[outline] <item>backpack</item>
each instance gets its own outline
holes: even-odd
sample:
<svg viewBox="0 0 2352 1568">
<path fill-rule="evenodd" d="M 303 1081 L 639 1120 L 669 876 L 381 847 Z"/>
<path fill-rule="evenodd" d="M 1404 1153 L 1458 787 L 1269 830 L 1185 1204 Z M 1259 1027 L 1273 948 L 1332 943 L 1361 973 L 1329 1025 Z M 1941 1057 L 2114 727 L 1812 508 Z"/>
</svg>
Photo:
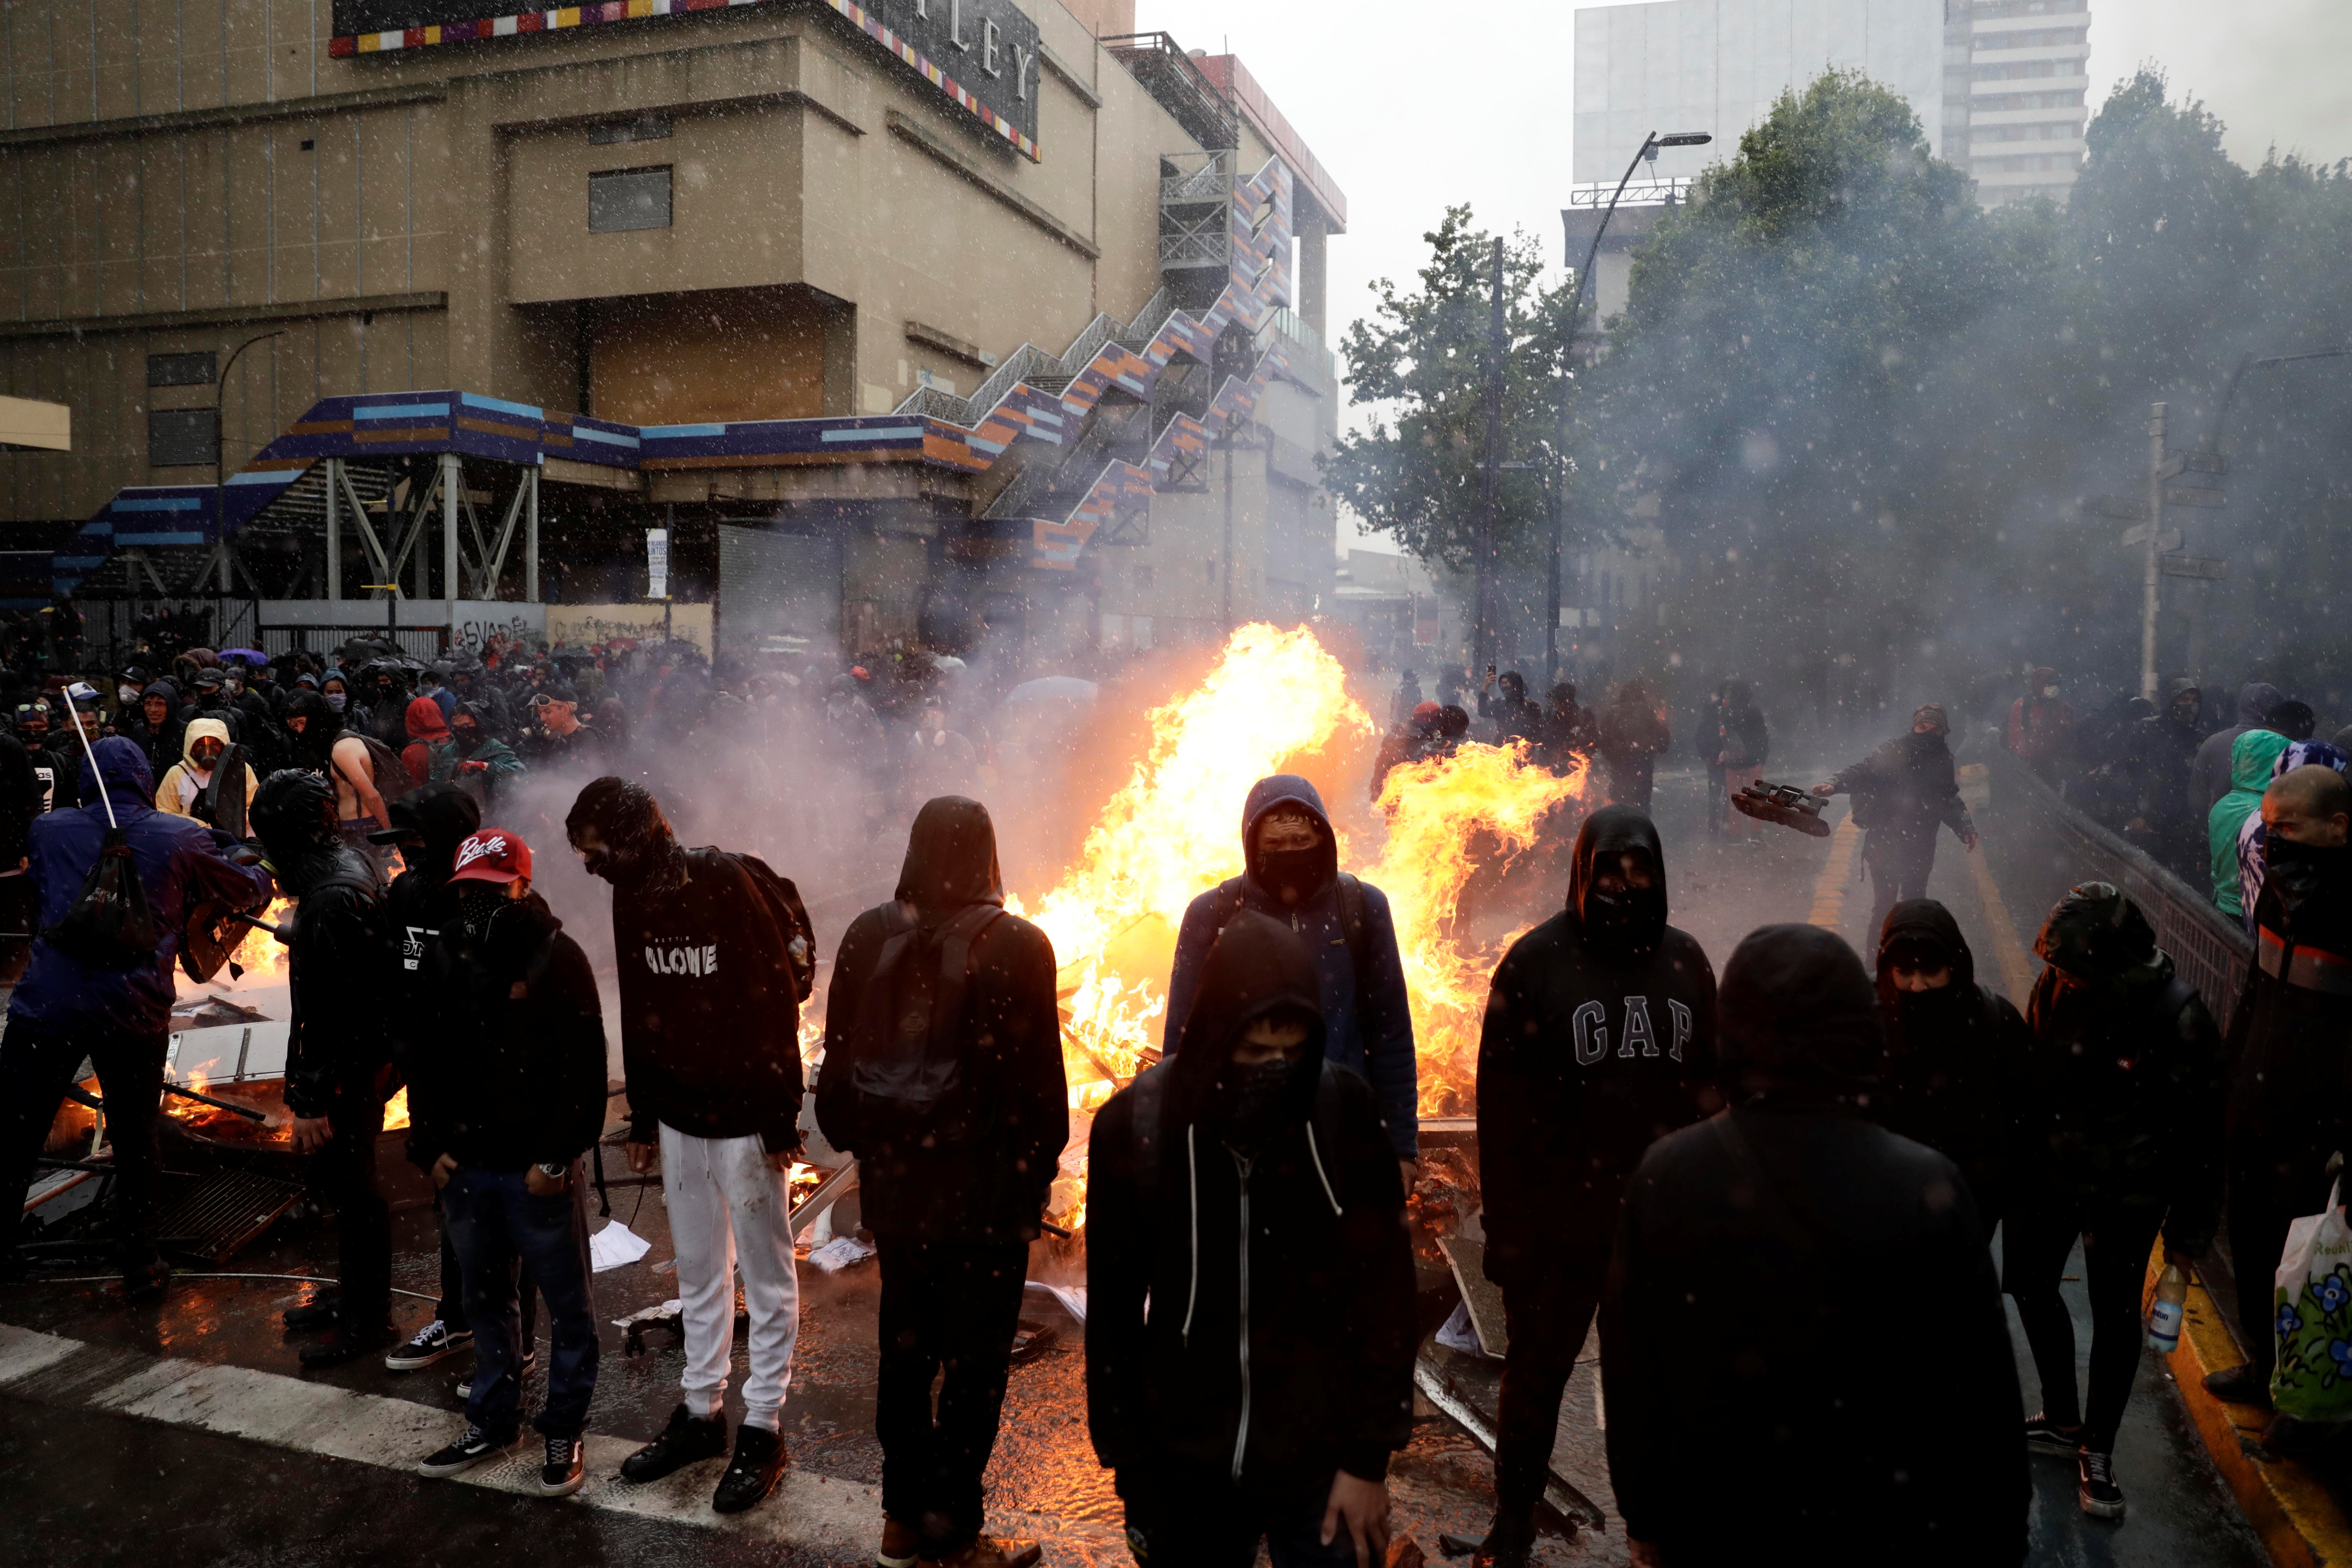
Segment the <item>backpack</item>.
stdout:
<svg viewBox="0 0 2352 1568">
<path fill-rule="evenodd" d="M 1343 931 L 1349 954 L 1360 1027 L 1365 979 L 1370 963 L 1370 937 L 1366 900 L 1362 883 L 1354 875 L 1342 871 L 1336 874 L 1335 882 Z M 1226 879 L 1216 888 L 1213 917 L 1212 942 L 1242 908 L 1244 879 L 1238 877 Z"/>
<path fill-rule="evenodd" d="M 722 851 L 741 868 L 770 910 L 785 939 L 789 970 L 796 1003 L 805 1003 L 812 994 L 815 958 L 815 932 L 794 883 L 773 870 L 762 858 L 747 853 Z"/>
<path fill-rule="evenodd" d="M 880 907 L 886 928 L 885 942 L 859 1003 L 850 1089 L 857 1123 L 864 1136 L 938 1138 L 946 1131 L 944 1112 L 961 1100 L 963 1089 L 961 1030 L 973 943 L 1005 911 L 992 903 L 970 905 L 939 927 L 929 944 L 917 922 L 896 901 Z"/>
<path fill-rule="evenodd" d="M 59 921 L 40 933 L 51 945 L 91 969 L 127 970 L 152 961 L 158 943 L 157 931 L 124 827 L 111 826 L 106 831 L 100 852 L 78 896 Z"/>
<path fill-rule="evenodd" d="M 336 736 L 337 742 L 347 737 L 359 739 L 366 750 L 373 776 L 373 784 L 386 806 L 411 792 L 413 782 L 404 762 L 384 743 L 371 734 L 347 729 Z M 357 781 L 351 779 L 332 759 L 331 743 L 329 752 L 329 767 L 357 793 Z"/>
</svg>

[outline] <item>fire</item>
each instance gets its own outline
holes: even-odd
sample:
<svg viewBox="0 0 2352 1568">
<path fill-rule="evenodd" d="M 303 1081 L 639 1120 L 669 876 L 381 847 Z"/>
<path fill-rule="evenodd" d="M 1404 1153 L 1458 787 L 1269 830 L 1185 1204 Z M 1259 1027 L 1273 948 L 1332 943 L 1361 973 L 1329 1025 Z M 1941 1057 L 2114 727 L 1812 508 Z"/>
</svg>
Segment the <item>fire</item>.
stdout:
<svg viewBox="0 0 2352 1568">
<path fill-rule="evenodd" d="M 1446 758 L 1407 763 L 1391 770 L 1378 803 L 1389 816 L 1389 837 L 1379 859 L 1359 874 L 1388 894 L 1412 1013 L 1419 1068 L 1420 1111 L 1449 1114 L 1470 1103 L 1475 1084 L 1478 1038 L 1489 977 L 1517 931 L 1491 945 L 1478 944 L 1456 929 L 1460 895 L 1479 863 L 1471 853 L 1480 829 L 1494 837 L 1507 860 L 1534 847 L 1538 826 L 1549 813 L 1584 795 L 1587 771 L 1581 763 L 1563 777 L 1528 762 L 1523 746 L 1498 747 L 1469 742 Z"/>
<path fill-rule="evenodd" d="M 407 1088 L 404 1084 L 384 1105 L 383 1131 L 394 1131 L 406 1129 L 411 1125 Z"/>
<path fill-rule="evenodd" d="M 257 977 L 263 984 L 273 984 L 287 978 L 290 951 L 271 934 L 256 928 L 249 928 L 231 956 L 231 961 L 245 972 L 245 978 Z M 260 919 L 275 926 L 292 914 L 294 907 L 291 901 L 280 896 L 273 899 Z"/>
</svg>

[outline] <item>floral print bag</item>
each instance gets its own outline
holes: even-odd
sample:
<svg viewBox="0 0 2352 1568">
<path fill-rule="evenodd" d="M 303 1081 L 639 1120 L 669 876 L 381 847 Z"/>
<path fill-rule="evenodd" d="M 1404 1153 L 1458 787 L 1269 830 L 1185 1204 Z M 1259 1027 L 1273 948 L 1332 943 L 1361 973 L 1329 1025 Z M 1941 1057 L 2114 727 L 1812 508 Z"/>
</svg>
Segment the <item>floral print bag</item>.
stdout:
<svg viewBox="0 0 2352 1568">
<path fill-rule="evenodd" d="M 2352 1237 L 2340 1207 L 2340 1182 L 2332 1184 L 2324 1212 L 2294 1219 L 2275 1276 L 2273 1326 L 2277 1352 L 2270 1392 L 2278 1413 L 2311 1422 L 2352 1422 Z"/>
</svg>

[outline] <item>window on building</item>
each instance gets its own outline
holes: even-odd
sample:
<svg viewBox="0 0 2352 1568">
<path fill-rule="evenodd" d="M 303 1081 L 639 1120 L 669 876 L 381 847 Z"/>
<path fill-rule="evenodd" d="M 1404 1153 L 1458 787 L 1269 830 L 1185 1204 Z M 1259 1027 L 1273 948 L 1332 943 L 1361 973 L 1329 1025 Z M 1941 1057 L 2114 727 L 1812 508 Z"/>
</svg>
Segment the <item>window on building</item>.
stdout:
<svg viewBox="0 0 2352 1568">
<path fill-rule="evenodd" d="M 216 410 L 207 407 L 195 409 L 150 410 L 148 416 L 149 466 L 155 468 L 214 465 L 218 461 L 219 445 Z"/>
<path fill-rule="evenodd" d="M 217 354 L 211 350 L 199 353 L 158 353 L 147 355 L 147 384 L 152 387 L 210 384 L 217 379 Z"/>
<path fill-rule="evenodd" d="M 611 233 L 670 227 L 672 223 L 672 166 L 604 171 L 589 175 L 589 228 L 592 233 Z"/>
<path fill-rule="evenodd" d="M 590 126 L 586 138 L 591 145 L 620 144 L 670 138 L 672 132 L 672 122 L 667 116 L 646 115 L 632 121 Z"/>
</svg>

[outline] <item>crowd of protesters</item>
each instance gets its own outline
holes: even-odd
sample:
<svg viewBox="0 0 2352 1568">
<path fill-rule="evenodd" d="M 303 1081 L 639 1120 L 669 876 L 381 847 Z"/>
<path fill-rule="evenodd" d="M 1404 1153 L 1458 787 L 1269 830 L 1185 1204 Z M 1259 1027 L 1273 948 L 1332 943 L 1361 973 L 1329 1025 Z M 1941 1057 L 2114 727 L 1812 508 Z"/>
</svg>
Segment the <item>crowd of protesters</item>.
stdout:
<svg viewBox="0 0 2352 1568">
<path fill-rule="evenodd" d="M 750 854 L 680 843 L 655 794 L 620 764 L 693 745 L 717 715 L 810 734 L 913 818 L 893 896 L 849 921 L 832 956 L 814 1116 L 833 1146 L 854 1155 L 882 1274 L 876 1434 L 884 1456 L 878 1563 L 1021 1568 L 1038 1546 L 986 1533 L 982 1478 L 996 1440 L 1027 1259 L 1069 1130 L 1052 943 L 1011 911 L 977 769 L 989 741 L 958 726 L 951 662 L 730 681 L 671 645 L 533 657 L 497 641 L 437 664 L 379 645 L 275 658 L 194 649 L 117 670 L 114 697 L 64 679 L 19 683 L 0 757 L 0 860 L 16 853 L 27 957 L 0 1044 L 0 1147 L 20 1188 L 85 1057 L 115 1102 L 123 1286 L 138 1300 L 168 1288 L 153 1230 L 153 1123 L 176 960 L 192 909 L 292 900 L 287 1105 L 337 1220 L 338 1283 L 286 1314 L 310 1367 L 379 1354 L 402 1372 L 470 1351 L 466 1433 L 418 1462 L 442 1477 L 505 1457 L 520 1439 L 534 1298 L 549 1319 L 539 1491 L 576 1491 L 599 1356 L 582 1163 L 606 1121 L 604 1007 L 582 948 L 534 886 L 534 849 L 499 814 L 533 774 L 567 795 L 566 844 L 609 889 L 631 1170 L 660 1175 L 675 1242 L 686 1360 L 679 1405 L 619 1474 L 640 1484 L 723 1457 L 713 1508 L 752 1509 L 778 1486 L 799 1305 L 788 1187 L 808 1088 L 798 1036 L 820 940 L 794 884 Z M 1648 813 L 1651 771 L 1672 740 L 1662 705 L 1635 679 L 1589 710 L 1562 685 L 1539 707 L 1511 671 L 1424 700 L 1407 671 L 1384 767 L 1438 756 L 1478 728 L 1562 771 L 1599 763 L 1610 797 L 1581 818 L 1563 909 L 1515 942 L 1492 977 L 1475 1096 L 1487 1273 L 1507 1316 L 1492 1522 L 1475 1563 L 1528 1562 L 1564 1389 L 1597 1320 L 1611 1479 L 1635 1562 L 2016 1563 L 2024 1550 L 2032 1455 L 2063 1457 L 2086 1514 L 2124 1515 L 2115 1448 L 2141 1350 L 2140 1292 L 2151 1247 L 2193 1268 L 2228 1222 L 2242 1316 L 2268 1321 L 2269 1264 L 2346 1141 L 2338 1000 L 2352 988 L 2352 796 L 2339 752 L 2273 727 L 2281 703 L 2227 740 L 2231 870 L 2260 939 L 2227 1038 L 2125 892 L 2086 882 L 2052 910 L 2034 945 L 2046 965 L 2021 1009 L 1981 982 L 1955 918 L 1922 894 L 1939 828 L 1975 847 L 1937 708 L 1816 792 L 1854 794 L 1879 895 L 1870 965 L 1829 931 L 1778 924 L 1750 933 L 1722 971 L 1670 919 L 1665 846 Z M 1161 1055 L 1096 1116 L 1087 1208 L 1087 1415 L 1145 1564 L 1372 1563 L 1386 1560 L 1389 1463 L 1412 1436 L 1417 1309 L 1406 1205 L 1421 1177 L 1413 1029 L 1387 898 L 1339 866 L 1332 822 L 1312 784 L 1276 774 L 1243 803 L 1243 874 L 1199 893 L 1179 931 Z M 373 1158 L 388 1097 L 411 1089 L 410 1154 L 440 1194 L 444 1282 L 434 1319 L 404 1338 L 390 1321 L 390 1226 Z M 1758 776 L 1770 736 L 1751 691 L 1720 688 L 1696 746 L 1726 795 Z M 2094 1327 L 2084 1388 L 2059 1281 L 2079 1241 Z M 2055 678 L 2011 716 L 2012 750 L 2053 744 Z M 2043 1393 L 2026 1415 L 2000 1299 L 2014 1300 Z M 749 1331 L 740 1423 L 727 1426 L 739 1273 Z M 2258 1405 L 2272 1376 L 2262 1354 L 2213 1386 Z M 146 946 L 99 884 L 137 879 Z M 2188 783 L 2200 752 L 2166 735 Z M 1890 1376 L 1928 1353 L 1939 1376 Z"/>
</svg>

